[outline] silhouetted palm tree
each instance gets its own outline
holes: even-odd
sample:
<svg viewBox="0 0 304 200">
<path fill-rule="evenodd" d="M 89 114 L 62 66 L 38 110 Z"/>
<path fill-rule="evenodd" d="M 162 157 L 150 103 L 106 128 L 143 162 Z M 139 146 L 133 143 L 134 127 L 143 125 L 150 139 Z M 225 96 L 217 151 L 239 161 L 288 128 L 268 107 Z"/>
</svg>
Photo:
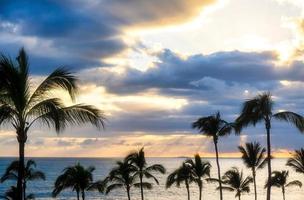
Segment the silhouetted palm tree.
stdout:
<svg viewBox="0 0 304 200">
<path fill-rule="evenodd" d="M 219 161 L 218 148 L 218 141 L 219 137 L 225 136 L 231 133 L 233 127 L 231 123 L 226 122 L 225 120 L 221 119 L 220 113 L 219 112 L 214 115 L 200 118 L 192 124 L 192 127 L 199 130 L 199 132 L 206 136 L 211 137 L 213 138 L 214 146 L 215 146 L 216 160 L 218 172 L 218 179 L 221 180 L 221 173 Z M 222 182 L 220 181 L 219 180 L 220 200 L 223 200 L 223 196 L 221 186 L 222 188 Z"/>
<path fill-rule="evenodd" d="M 190 200 L 190 191 L 189 187 L 190 183 L 195 181 L 195 176 L 193 172 L 192 167 L 189 163 L 185 162 L 181 166 L 170 174 L 169 175 L 167 178 L 166 187 L 167 188 L 171 187 L 174 183 L 178 187 L 180 187 L 180 184 L 184 182 L 186 187 L 187 193 L 187 199 Z"/>
<path fill-rule="evenodd" d="M 160 164 L 156 164 L 149 166 L 148 166 L 146 161 L 145 156 L 144 148 L 141 148 L 138 152 L 134 152 L 129 154 L 126 158 L 131 164 L 135 166 L 136 170 L 136 172 L 134 175 L 137 177 L 139 177 L 141 194 L 141 199 L 144 200 L 143 185 L 143 179 L 144 177 L 148 179 L 151 178 L 153 178 L 156 183 L 159 184 L 159 183 L 156 177 L 151 173 L 156 172 L 163 174 L 166 172 L 165 168 L 161 165 Z"/>
<path fill-rule="evenodd" d="M 293 124 L 302 132 L 304 131 L 304 122 L 303 117 L 295 113 L 287 111 L 277 113 L 273 115 L 273 101 L 269 92 L 260 94 L 253 98 L 246 101 L 243 106 L 240 116 L 236 120 L 236 131 L 240 133 L 243 128 L 251 125 L 255 126 L 259 122 L 264 122 L 267 136 L 267 152 L 268 174 L 268 181 L 271 177 L 271 151 L 270 132 L 272 119 L 277 119 L 277 120 L 290 122 Z M 271 192 L 271 188 L 269 185 L 267 188 L 267 200 L 270 200 Z"/>
<path fill-rule="evenodd" d="M 266 150 L 265 148 L 262 148 L 260 144 L 256 142 L 252 143 L 246 143 L 244 147 L 242 146 L 240 146 L 238 147 L 240 151 L 242 154 L 242 159 L 247 168 L 251 169 L 253 179 L 255 196 L 255 200 L 257 200 L 256 178 L 256 171 L 259 169 L 263 168 L 265 165 L 267 160 L 264 158 Z"/>
<path fill-rule="evenodd" d="M 194 174 L 194 183 L 195 181 L 199 188 L 199 200 L 203 199 L 202 198 L 203 179 L 203 178 L 208 177 L 210 177 L 210 171 L 211 165 L 210 163 L 206 161 L 207 162 L 202 161 L 202 160 L 199 154 L 196 154 L 194 157 L 194 161 L 191 159 L 186 161 L 186 163 L 190 164 L 192 170 Z"/>
<path fill-rule="evenodd" d="M 55 197 L 61 193 L 64 189 L 70 188 L 74 191 L 76 191 L 77 196 L 77 200 L 79 200 L 80 194 L 81 194 L 83 200 L 85 199 L 85 191 L 89 190 L 91 186 L 93 183 L 93 174 L 92 174 L 95 169 L 95 168 L 91 166 L 92 167 L 85 168 L 81 165 L 78 162 L 75 166 L 71 166 L 64 169 L 62 174 L 56 179 L 53 192 L 52 193 L 53 197 Z"/>
<path fill-rule="evenodd" d="M 24 188 L 23 193 L 24 197 L 26 197 L 26 189 L 27 183 L 28 181 L 41 180 L 45 180 L 45 176 L 43 172 L 38 170 L 35 170 L 36 166 L 36 162 L 35 161 L 30 159 L 31 160 L 28 160 L 24 169 L 24 173 L 23 190 Z M 5 182 L 7 180 L 18 180 L 18 173 L 19 165 L 19 161 L 13 161 L 7 168 L 0 180 L 1 182 Z M 13 192 L 16 188 L 11 188 Z"/>
<path fill-rule="evenodd" d="M 17 186 L 19 193 L 18 200 L 23 200 L 23 193 L 22 182 L 24 178 L 24 150 L 28 135 L 28 131 L 34 123 L 40 123 L 49 127 L 54 127 L 57 132 L 61 131 L 69 124 L 74 124 L 72 125 L 87 123 L 88 122 L 98 127 L 102 127 L 104 124 L 104 116 L 99 110 L 91 106 L 79 104 L 71 106 L 65 106 L 59 96 L 56 98 L 54 94 L 50 95 L 55 89 L 62 89 L 68 92 L 73 101 L 77 91 L 76 78 L 67 70 L 63 68 L 58 68 L 47 77 L 36 89 L 32 87 L 29 75 L 29 64 L 27 55 L 24 49 L 20 49 L 16 62 L 9 57 L 2 55 L 0 58 L 0 125 L 5 124 L 11 124 L 16 131 L 18 143 L 19 143 L 19 159 L 20 165 L 18 173 L 18 179 Z"/>
<path fill-rule="evenodd" d="M 224 187 L 223 185 L 223 190 L 232 191 L 236 192 L 235 197 L 236 197 L 240 200 L 243 193 L 248 193 L 250 192 L 250 188 L 249 186 L 253 181 L 251 176 L 244 177 L 243 172 L 240 172 L 237 168 L 233 167 L 232 169 L 227 171 L 223 176 L 223 181 Z"/>
<path fill-rule="evenodd" d="M 286 187 L 295 186 L 297 186 L 302 187 L 302 183 L 298 180 L 290 181 L 292 182 L 287 183 L 287 179 L 289 175 L 289 172 L 285 170 L 281 171 L 276 171 L 272 172 L 272 175 L 270 180 L 265 186 L 265 188 L 269 186 L 272 187 L 272 186 L 277 187 L 282 189 L 283 199 L 284 200 L 285 200 L 285 191 Z"/>
<path fill-rule="evenodd" d="M 302 147 L 300 150 L 296 150 L 292 158 L 289 158 L 286 165 L 292 167 L 296 172 L 304 174 L 304 150 Z"/>
<path fill-rule="evenodd" d="M 131 199 L 130 192 L 130 190 L 133 186 L 140 187 L 140 183 L 136 183 L 136 178 L 134 175 L 137 170 L 135 166 L 131 165 L 129 161 L 126 159 L 122 160 L 124 161 L 118 161 L 116 164 L 117 166 L 111 170 L 108 177 L 106 178 L 104 182 L 106 183 L 105 192 L 107 194 L 113 190 L 116 189 L 120 188 L 124 188 L 126 190 L 128 199 L 129 200 Z M 143 181 L 142 186 L 145 188 L 150 189 L 152 188 L 152 184 L 144 182 Z"/>
<path fill-rule="evenodd" d="M 16 187 L 15 186 L 11 186 L 10 189 L 7 190 L 4 195 L 0 195 L 0 199 L 9 200 L 16 200 L 18 197 L 18 192 Z M 35 198 L 34 194 L 30 194 L 26 196 L 25 195 L 25 200 L 28 200 L 35 199 Z"/>
</svg>

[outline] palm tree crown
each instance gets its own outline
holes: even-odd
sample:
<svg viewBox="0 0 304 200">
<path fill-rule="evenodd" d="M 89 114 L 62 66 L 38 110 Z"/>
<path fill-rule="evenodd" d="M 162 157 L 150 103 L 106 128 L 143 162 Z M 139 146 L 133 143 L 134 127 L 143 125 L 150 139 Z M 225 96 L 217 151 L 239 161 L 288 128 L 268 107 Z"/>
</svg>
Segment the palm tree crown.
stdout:
<svg viewBox="0 0 304 200">
<path fill-rule="evenodd" d="M 246 143 L 244 147 L 242 146 L 240 146 L 238 147 L 240 151 L 242 154 L 242 159 L 247 168 L 251 169 L 252 171 L 252 175 L 254 184 L 255 200 L 257 200 L 257 196 L 256 179 L 256 171 L 259 169 L 263 168 L 265 165 L 267 160 L 264 158 L 266 150 L 265 148 L 262 148 L 260 144 L 256 142 L 252 143 Z"/>
<path fill-rule="evenodd" d="M 244 147 L 242 146 L 237 147 L 239 148 L 239 149 L 242 154 L 242 159 L 247 168 L 254 169 L 256 170 L 264 167 L 266 163 L 266 159 L 264 158 L 266 150 L 266 149 L 261 147 L 261 145 L 257 142 L 253 142 L 255 143 L 246 143 Z"/>
<path fill-rule="evenodd" d="M 23 191 L 24 197 L 27 197 L 26 192 L 26 188 L 28 180 L 29 181 L 41 180 L 45 180 L 45 174 L 41 171 L 35 169 L 36 167 L 37 166 L 35 161 L 30 159 L 31 160 L 28 160 L 24 169 Z M 18 180 L 19 161 L 13 161 L 6 169 L 5 173 L 3 175 L 0 180 L 1 182 L 5 182 L 7 180 Z M 10 193 L 12 193 L 13 189 L 15 192 L 16 188 L 11 188 Z M 28 197 L 33 196 L 33 194 L 32 194 Z"/>
<path fill-rule="evenodd" d="M 302 132 L 304 131 L 304 122 L 303 117 L 293 112 L 287 111 L 281 112 L 274 114 L 273 111 L 273 101 L 270 93 L 266 92 L 258 95 L 255 97 L 246 101 L 243 105 L 242 110 L 240 116 L 236 120 L 235 126 L 236 132 L 240 133 L 243 128 L 251 125 L 255 126 L 258 123 L 263 121 L 265 124 L 267 139 L 267 146 L 268 180 L 272 179 L 271 178 L 271 148 L 270 135 L 271 123 L 272 119 L 276 119 L 281 121 L 285 121 L 289 122 L 293 124 Z M 271 188 L 269 185 L 267 188 L 267 200 L 270 200 L 271 192 Z"/>
<path fill-rule="evenodd" d="M 174 184 L 176 184 L 177 187 L 181 187 L 179 186 L 184 182 L 186 187 L 188 200 L 190 200 L 190 192 L 189 187 L 190 183 L 194 182 L 195 180 L 195 176 L 193 172 L 192 167 L 188 162 L 184 162 L 181 166 L 170 174 L 169 175 L 167 178 L 166 187 L 169 188 Z"/>
<path fill-rule="evenodd" d="M 24 183 L 25 185 L 27 181 L 41 180 L 45 180 L 45 175 L 42 171 L 36 170 L 35 171 L 36 166 L 37 166 L 35 161 L 30 159 L 30 160 L 27 161 L 24 171 L 24 175 L 25 175 L 24 179 Z M 7 168 L 5 172 L 1 178 L 1 182 L 3 182 L 7 180 L 17 180 L 18 178 L 19 161 L 13 161 Z"/>
<path fill-rule="evenodd" d="M 96 168 L 92 167 L 85 168 L 81 165 L 78 162 L 75 166 L 71 166 L 64 169 L 62 174 L 56 179 L 53 192 L 52 193 L 53 197 L 55 197 L 59 194 L 65 189 L 70 188 L 77 193 L 77 199 L 79 199 L 79 196 L 81 192 L 82 198 L 84 200 L 85 198 L 85 191 L 89 190 L 91 186 L 93 183 L 93 174 L 92 174 L 95 169 Z"/>
<path fill-rule="evenodd" d="M 289 158 L 286 165 L 292 167 L 296 172 L 301 173 L 303 174 L 304 172 L 304 150 L 302 147 L 300 150 L 296 150 L 295 153 L 292 158 Z"/>
<path fill-rule="evenodd" d="M 287 182 L 288 176 L 289 176 L 289 172 L 285 170 L 281 171 L 276 171 L 272 172 L 272 175 L 270 181 L 267 182 L 265 186 L 266 188 L 269 184 L 270 187 L 274 186 L 282 189 L 283 199 L 284 200 L 285 200 L 285 191 L 286 187 L 296 186 L 301 187 L 302 187 L 302 183 L 298 180 L 290 181 L 292 182 Z"/>
<path fill-rule="evenodd" d="M 221 116 L 219 112 L 218 112 L 214 115 L 200 118 L 192 124 L 192 127 L 199 130 L 199 132 L 205 135 L 213 138 L 214 145 L 215 147 L 216 159 L 218 175 L 220 192 L 220 200 L 223 200 L 223 195 L 221 187 L 222 186 L 221 177 L 221 173 L 219 161 L 218 144 L 218 138 L 220 137 L 229 135 L 234 127 L 233 123 L 229 123 L 221 118 Z"/>
<path fill-rule="evenodd" d="M 0 125 L 9 124 L 15 129 L 19 146 L 19 159 L 20 165 L 18 173 L 18 177 L 17 188 L 19 192 L 18 200 L 23 200 L 22 180 L 24 179 L 24 150 L 28 135 L 28 130 L 36 123 L 42 124 L 50 128 L 53 127 L 56 131 L 58 133 L 64 129 L 68 124 L 72 125 L 90 123 L 99 128 L 104 126 L 104 117 L 101 111 L 91 105 L 78 104 L 70 106 L 65 106 L 60 98 L 56 97 L 51 93 L 55 90 L 62 89 L 68 93 L 73 101 L 77 92 L 77 79 L 71 72 L 64 68 L 59 68 L 55 70 L 39 85 L 35 88 L 30 87 L 32 86 L 29 75 L 29 64 L 27 55 L 24 49 L 21 49 L 18 56 L 15 61 L 9 57 L 2 55 L 0 57 Z"/>
<path fill-rule="evenodd" d="M 219 112 L 218 112 L 214 115 L 209 116 L 205 117 L 202 117 L 200 118 L 192 124 L 192 127 L 199 130 L 200 133 L 207 136 L 212 137 L 216 140 L 218 140 L 219 137 L 229 135 L 231 132 L 233 127 L 231 123 L 229 123 L 221 118 L 221 116 Z"/>
<path fill-rule="evenodd" d="M 210 177 L 210 173 L 211 165 L 209 162 L 202 161 L 202 160 L 199 154 L 196 154 L 194 157 L 194 161 L 191 159 L 187 160 L 186 163 L 188 163 L 191 167 L 192 171 L 194 174 L 194 182 L 198 185 L 199 189 L 199 200 L 203 199 L 202 198 L 202 197 L 203 180 L 202 179 L 206 177 Z"/>
<path fill-rule="evenodd" d="M 105 189 L 105 193 L 107 194 L 113 190 L 120 188 L 124 188 L 126 190 L 127 194 L 129 200 L 131 199 L 130 194 L 130 190 L 133 186 L 140 187 L 140 183 L 136 183 L 136 178 L 134 175 L 137 171 L 136 167 L 130 164 L 129 160 L 125 159 L 122 161 L 118 161 L 116 164 L 117 166 L 111 170 L 108 177 L 104 181 L 106 186 Z M 149 183 L 143 183 L 143 187 L 150 189 L 153 186 Z"/>
<path fill-rule="evenodd" d="M 223 176 L 223 182 L 224 184 L 223 189 L 226 190 L 230 191 L 234 191 L 236 192 L 235 197 L 238 197 L 240 200 L 243 193 L 249 193 L 250 191 L 250 186 L 249 186 L 253 181 L 252 177 L 246 176 L 248 177 L 244 177 L 242 170 L 241 173 L 237 168 L 233 167 L 232 169 L 227 171 Z"/>
<path fill-rule="evenodd" d="M 104 124 L 104 116 L 99 110 L 91 106 L 80 104 L 67 107 L 62 103 L 61 99 L 52 97 L 51 92 L 57 89 L 62 89 L 68 92 L 68 93 L 73 101 L 77 92 L 77 80 L 75 76 L 65 68 L 58 68 L 52 73 L 32 92 L 29 74 L 29 67 L 28 58 L 23 48 L 21 49 L 17 58 L 17 62 L 16 63 L 8 57 L 2 56 L 0 60 L 0 77 L 1 81 L 0 90 L 0 124 L 9 123 L 13 125 L 13 127 L 17 129 L 18 139 L 21 140 L 26 140 L 26 135 L 18 135 L 25 132 L 32 126 L 34 122 L 40 122 L 50 127 L 54 127 L 58 133 L 66 127 L 67 123 L 73 124 L 91 123 L 98 127 L 102 127 Z"/>
<path fill-rule="evenodd" d="M 163 174 L 166 172 L 165 168 L 161 165 L 160 164 L 156 164 L 149 166 L 148 165 L 146 161 L 145 155 L 144 148 L 141 148 L 138 152 L 134 152 L 129 154 L 126 158 L 136 169 L 134 176 L 139 177 L 140 183 L 141 194 L 141 198 L 142 200 L 144 199 L 143 190 L 143 180 L 144 176 L 146 179 L 152 178 L 157 183 L 155 184 L 159 184 L 158 179 L 151 173 L 156 172 Z"/>
</svg>

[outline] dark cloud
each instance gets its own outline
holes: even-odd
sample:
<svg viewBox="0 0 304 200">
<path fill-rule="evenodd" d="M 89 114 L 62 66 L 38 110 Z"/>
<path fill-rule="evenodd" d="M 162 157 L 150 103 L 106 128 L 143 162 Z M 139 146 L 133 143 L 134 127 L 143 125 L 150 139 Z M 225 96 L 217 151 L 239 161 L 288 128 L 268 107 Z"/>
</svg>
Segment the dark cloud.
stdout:
<svg viewBox="0 0 304 200">
<path fill-rule="evenodd" d="M 101 6 L 105 6 L 111 15 L 117 16 L 120 20 L 129 25 L 133 25 L 137 26 L 142 25 L 151 25 L 157 26 L 166 24 L 170 24 L 183 23 L 196 16 L 201 12 L 204 7 L 216 2 L 216 0 L 203 0 L 205 1 L 197 0 L 190 0 L 186 1 L 182 0 L 155 0 L 151 1 L 147 0 L 112 0 L 105 4 L 101 3 Z"/>
<path fill-rule="evenodd" d="M 52 55 L 46 50 L 44 54 L 42 48 L 39 54 L 31 49 L 26 43 L 21 41 L 14 43 L 4 41 L 1 50 L 7 52 L 6 47 L 10 45 L 15 49 L 14 56 L 18 48 L 25 46 L 31 55 L 32 69 L 33 73 L 45 73 L 49 72 L 56 67 L 60 65 L 67 65 L 76 70 L 91 67 L 103 66 L 104 64 L 100 59 L 114 55 L 121 52 L 127 48 L 126 44 L 118 37 L 121 34 L 119 29 L 120 25 L 113 17 L 102 14 L 95 16 L 92 12 L 79 9 L 80 3 L 70 4 L 66 1 L 51 1 L 45 0 L 41 1 L 37 0 L 31 1 L 5 1 L 0 2 L 0 17 L 1 21 L 5 22 L 0 30 L 0 34 L 6 31 L 13 32 L 9 26 L 15 27 L 13 33 L 17 37 L 32 37 L 36 39 L 38 43 L 49 43 L 49 48 L 56 52 Z M 104 13 L 102 10 L 97 12 Z M 3 27 L 6 23 L 6 27 Z"/>
<path fill-rule="evenodd" d="M 214 2 L 213 0 L 206 1 L 190 0 L 186 3 L 182 0 L 166 1 L 121 0 L 107 1 L 76 1 L 66 0 L 62 1 L 56 0 L 2 0 L 0 3 L 0 42 L 2 40 L 0 47 L 0 51 L 14 55 L 21 46 L 25 46 L 28 50 L 31 56 L 32 72 L 42 74 L 48 73 L 55 67 L 59 65 L 67 65 L 76 70 L 95 67 L 102 67 L 106 66 L 102 60 L 120 53 L 129 48 L 124 42 L 121 37 L 123 28 L 127 26 L 136 26 L 139 24 L 165 24 L 174 22 L 179 23 L 195 16 L 201 11 L 202 7 Z M 39 50 L 34 51 L 31 46 L 25 41 L 27 37 L 34 38 L 39 45 Z M 17 41 L 12 42 L 5 33 L 20 39 Z M 53 50 L 52 54 L 44 47 L 43 43 L 48 44 L 48 48 Z M 10 51 L 14 48 L 14 52 Z"/>
<path fill-rule="evenodd" d="M 240 83 L 247 87 L 254 87 L 265 90 L 272 90 L 276 85 L 278 80 L 298 80 L 302 81 L 304 76 L 304 66 L 303 62 L 295 62 L 290 66 L 276 66 L 277 56 L 274 52 L 242 52 L 238 51 L 226 52 L 219 52 L 208 55 L 204 55 L 200 54 L 191 56 L 185 59 L 167 49 L 158 54 L 159 63 L 155 63 L 156 66 L 146 71 L 142 71 L 132 68 L 128 69 L 124 75 L 113 79 L 113 85 L 110 81 L 106 83 L 110 91 L 121 93 L 134 92 L 152 88 L 166 89 L 170 89 L 170 92 L 181 93 L 188 92 L 189 89 L 204 91 L 213 91 L 219 88 L 228 87 L 238 87 Z M 116 83 L 119 77 L 121 83 Z M 193 90 L 189 93 L 193 94 Z"/>
</svg>

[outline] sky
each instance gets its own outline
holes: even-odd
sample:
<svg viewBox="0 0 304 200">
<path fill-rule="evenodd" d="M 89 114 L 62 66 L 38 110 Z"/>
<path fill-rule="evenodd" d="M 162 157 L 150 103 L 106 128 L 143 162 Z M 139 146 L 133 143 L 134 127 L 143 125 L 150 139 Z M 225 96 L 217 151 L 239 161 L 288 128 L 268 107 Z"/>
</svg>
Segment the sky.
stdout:
<svg viewBox="0 0 304 200">
<path fill-rule="evenodd" d="M 26 156 L 71 157 L 121 157 L 134 149 L 138 149 L 144 146 L 149 157 L 190 156 L 197 152 L 206 157 L 212 157 L 214 150 L 212 140 L 199 134 L 191 128 L 191 123 L 202 116 L 208 116 L 220 111 L 225 121 L 233 121 L 239 114 L 243 101 L 265 91 L 271 91 L 275 104 L 275 111 L 290 110 L 304 115 L 304 100 L 303 96 L 304 80 L 304 3 L 300 0 L 118 0 L 0 0 L 0 52 L 15 58 L 20 47 L 24 47 L 29 54 L 33 88 L 55 69 L 61 66 L 67 66 L 78 76 L 80 92 L 75 102 L 95 105 L 102 110 L 107 118 L 105 130 L 100 131 L 89 125 L 78 127 L 70 127 L 57 136 L 55 131 L 37 125 L 30 130 L 26 150 Z M 290 151 L 303 147 L 304 136 L 289 124 L 274 122 L 272 128 L 272 144 L 274 153 L 277 157 L 290 155 Z M 237 146 L 252 141 L 257 141 L 265 145 L 265 131 L 262 124 L 255 127 L 244 129 L 241 136 L 228 136 L 219 140 L 219 149 L 223 157 L 239 156 Z M 16 135 L 10 126 L 0 128 L 0 156 L 16 156 L 18 152 Z M 66 94 L 56 91 L 58 95 L 70 103 Z"/>
</svg>

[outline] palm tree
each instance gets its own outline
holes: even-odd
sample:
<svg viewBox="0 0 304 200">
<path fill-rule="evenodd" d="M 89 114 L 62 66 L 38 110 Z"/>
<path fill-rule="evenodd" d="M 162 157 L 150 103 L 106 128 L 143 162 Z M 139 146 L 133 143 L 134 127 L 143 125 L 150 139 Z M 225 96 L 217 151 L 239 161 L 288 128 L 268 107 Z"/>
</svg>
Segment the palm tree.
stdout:
<svg viewBox="0 0 304 200">
<path fill-rule="evenodd" d="M 242 154 L 242 159 L 247 168 L 251 169 L 252 173 L 253 180 L 254 186 L 255 200 L 257 200 L 256 178 L 256 171 L 259 169 L 263 168 L 265 165 L 267 160 L 264 157 L 266 150 L 266 149 L 261 147 L 261 145 L 257 142 L 253 142 L 255 143 L 246 143 L 244 147 L 242 146 L 240 146 L 238 147 L 240 151 Z"/>
<path fill-rule="evenodd" d="M 232 130 L 233 126 L 231 123 L 229 123 L 222 119 L 219 112 L 218 112 L 214 115 L 200 118 L 192 124 L 192 127 L 199 130 L 199 132 L 206 136 L 214 138 L 213 139 L 214 145 L 215 147 L 216 159 L 218 175 L 219 183 L 220 196 L 220 200 L 223 200 L 222 187 L 221 177 L 221 173 L 219 161 L 218 148 L 218 141 L 219 137 L 225 136 L 230 134 Z"/>
<path fill-rule="evenodd" d="M 251 176 L 244 177 L 242 170 L 241 173 L 237 168 L 233 167 L 232 169 L 227 171 L 223 176 L 223 185 L 224 183 L 223 189 L 228 191 L 232 191 L 236 192 L 235 197 L 238 197 L 239 200 L 241 200 L 241 195 L 244 193 L 248 193 L 250 192 L 250 188 L 249 186 L 253 181 Z"/>
<path fill-rule="evenodd" d="M 199 188 L 199 200 L 203 199 L 202 198 L 202 194 L 203 182 L 202 178 L 209 177 L 210 177 L 210 173 L 211 165 L 209 162 L 203 162 L 199 154 L 196 154 L 194 157 L 194 161 L 191 159 L 186 161 L 191 167 L 195 177 L 194 182 L 196 182 Z"/>
<path fill-rule="evenodd" d="M 24 200 L 23 193 L 22 182 L 24 178 L 24 151 L 29 129 L 34 125 L 32 124 L 40 123 L 49 127 L 54 127 L 57 133 L 61 131 L 69 124 L 75 125 L 77 124 L 90 123 L 98 127 L 103 127 L 104 123 L 104 117 L 101 111 L 92 106 L 80 104 L 69 106 L 65 106 L 59 96 L 56 98 L 51 92 L 57 89 L 62 89 L 68 93 L 73 101 L 77 92 L 77 80 L 70 71 L 64 68 L 59 68 L 53 71 L 36 89 L 32 87 L 31 80 L 29 76 L 29 64 L 27 55 L 24 49 L 21 49 L 18 56 L 15 61 L 4 55 L 0 56 L 0 125 L 9 124 L 15 129 L 19 146 L 19 161 L 20 165 L 18 173 L 18 177 L 17 188 L 19 192 L 18 200 Z"/>
<path fill-rule="evenodd" d="M 271 178 L 265 186 L 265 188 L 269 186 L 272 187 L 272 186 L 277 187 L 282 189 L 283 199 L 284 200 L 285 200 L 285 191 L 286 187 L 295 186 L 302 187 L 302 183 L 298 180 L 290 181 L 292 182 L 287 183 L 287 179 L 289 175 L 289 172 L 285 170 L 281 171 L 276 171 L 272 172 L 272 174 Z"/>
<path fill-rule="evenodd" d="M 31 160 L 28 160 L 24 169 L 24 173 L 23 190 L 24 188 L 23 193 L 24 197 L 26 197 L 26 190 L 27 182 L 30 181 L 41 180 L 45 180 L 45 176 L 43 172 L 38 170 L 35 170 L 36 166 L 36 162 L 35 161 L 30 159 Z M 7 168 L 0 180 L 1 182 L 5 182 L 7 180 L 18 180 L 19 161 L 13 161 Z M 16 189 L 15 187 L 14 190 Z"/>
<path fill-rule="evenodd" d="M 137 170 L 135 166 L 131 165 L 129 161 L 126 159 L 122 160 L 124 161 L 119 161 L 115 164 L 118 165 L 110 171 L 109 175 L 105 180 L 104 182 L 106 183 L 105 192 L 107 194 L 113 190 L 119 188 L 123 188 L 126 190 L 127 194 L 128 200 L 131 200 L 130 194 L 130 190 L 133 186 L 140 187 L 140 183 L 135 183 L 136 179 L 134 175 Z M 144 188 L 151 189 L 152 187 L 153 186 L 149 183 L 143 182 L 142 185 Z"/>
<path fill-rule="evenodd" d="M 95 168 L 91 166 L 87 168 L 84 167 L 78 163 L 76 165 L 72 166 L 70 166 L 64 169 L 62 174 L 57 178 L 54 185 L 54 189 L 52 193 L 53 197 L 55 197 L 60 194 L 63 190 L 68 188 L 72 188 L 73 191 L 76 191 L 77 196 L 77 200 L 79 200 L 81 192 L 82 200 L 86 199 L 85 198 L 85 191 L 89 190 L 90 189 L 92 184 L 93 184 L 93 174 L 92 174 L 95 169 Z"/>
<path fill-rule="evenodd" d="M 129 154 L 126 158 L 130 163 L 134 165 L 136 169 L 136 173 L 134 175 L 137 177 L 139 177 L 141 194 L 141 199 L 144 200 L 143 185 L 143 179 L 144 177 L 148 179 L 151 178 L 153 178 L 156 183 L 159 184 L 158 180 L 157 179 L 152 173 L 153 172 L 158 172 L 162 174 L 163 174 L 166 172 L 165 168 L 161 165 L 160 164 L 156 164 L 149 166 L 147 164 L 145 156 L 144 148 L 142 148 L 137 152 L 133 152 Z"/>
<path fill-rule="evenodd" d="M 267 152 L 268 174 L 268 180 L 272 179 L 271 178 L 271 151 L 270 132 L 272 119 L 276 119 L 281 121 L 285 121 L 289 122 L 293 124 L 302 132 L 304 131 L 304 122 L 303 117 L 298 114 L 289 111 L 285 111 L 273 114 L 273 101 L 269 92 L 267 92 L 258 95 L 255 97 L 246 101 L 243 106 L 240 116 L 236 120 L 236 130 L 239 134 L 243 128 L 251 125 L 255 126 L 259 122 L 264 122 L 267 136 Z M 270 200 L 271 192 L 271 188 L 269 185 L 267 188 L 267 200 Z"/>
<path fill-rule="evenodd" d="M 6 200 L 14 200 L 18 198 L 18 194 L 17 189 L 15 186 L 11 186 L 5 193 L 4 195 L 0 195 L 0 198 Z M 34 194 L 28 194 L 30 195 L 25 196 L 25 200 L 28 200 L 35 199 L 35 198 Z"/>
<path fill-rule="evenodd" d="M 296 172 L 304 174 L 304 150 L 302 147 L 300 150 L 296 150 L 295 153 L 292 158 L 289 158 L 286 165 L 292 167 Z"/>
<path fill-rule="evenodd" d="M 174 171 L 167 177 L 166 188 L 170 188 L 173 184 L 176 184 L 177 187 L 180 187 L 181 183 L 183 183 L 184 182 L 186 187 L 187 193 L 187 199 L 190 200 L 190 192 L 189 187 L 190 183 L 194 182 L 195 176 L 194 178 L 194 174 L 192 170 L 192 166 L 189 163 L 185 162 L 179 168 Z"/>
</svg>

